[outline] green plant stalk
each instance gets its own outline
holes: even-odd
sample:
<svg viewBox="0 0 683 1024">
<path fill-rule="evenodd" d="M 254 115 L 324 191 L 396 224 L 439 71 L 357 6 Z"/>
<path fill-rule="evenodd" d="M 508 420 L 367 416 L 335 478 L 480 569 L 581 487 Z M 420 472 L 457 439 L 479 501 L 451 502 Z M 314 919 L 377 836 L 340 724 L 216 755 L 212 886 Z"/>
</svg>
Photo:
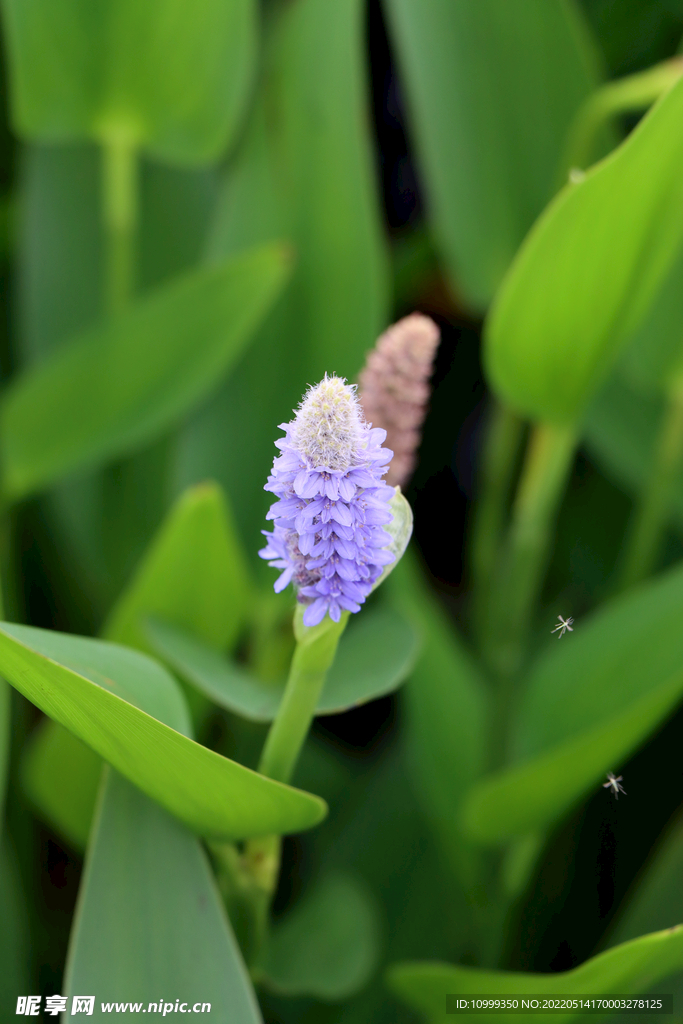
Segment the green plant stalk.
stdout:
<svg viewBox="0 0 683 1024">
<path fill-rule="evenodd" d="M 476 501 L 472 534 L 471 555 L 473 597 L 473 614 L 475 630 L 480 638 L 484 628 L 486 608 L 490 599 L 490 589 L 496 563 L 499 555 L 507 508 L 507 503 L 524 426 L 522 420 L 502 403 L 495 402 L 486 429 L 479 480 L 479 491 Z"/>
<path fill-rule="evenodd" d="M 576 444 L 576 429 L 572 427 L 541 423 L 532 430 L 512 512 L 512 519 L 500 562 L 500 571 L 494 585 L 488 613 L 484 657 L 499 681 L 503 699 L 507 684 L 520 669 L 527 643 L 533 610 L 544 578 L 552 527 L 571 466 Z M 507 700 L 499 699 L 500 712 L 505 719 Z M 500 744 L 502 738 L 498 735 L 494 742 Z"/>
<path fill-rule="evenodd" d="M 303 625 L 303 606 L 298 604 L 294 619 L 294 631 L 296 645 L 282 702 L 268 734 L 261 757 L 258 770 L 261 774 L 284 783 L 290 782 L 298 757 L 310 727 L 327 673 L 333 662 L 339 641 L 348 621 L 349 613 L 343 612 L 339 623 L 334 623 L 327 617 L 317 626 L 309 628 Z"/>
<path fill-rule="evenodd" d="M 105 269 L 104 308 L 107 315 L 114 316 L 124 311 L 130 303 L 135 285 L 135 243 L 138 215 L 138 152 L 135 142 L 127 133 L 112 131 L 103 134 L 101 145 L 102 149 L 102 214 L 105 237 Z"/>
<path fill-rule="evenodd" d="M 679 379 L 668 389 L 668 399 L 654 453 L 650 477 L 641 495 L 633 526 L 628 537 L 619 588 L 623 590 L 638 583 L 649 575 L 655 568 L 669 517 L 672 493 L 683 463 L 683 379 Z"/>
<path fill-rule="evenodd" d="M 568 132 L 558 180 L 558 187 L 562 187 L 573 169 L 584 169 L 594 161 L 600 135 L 617 116 L 646 109 L 674 85 L 683 72 L 683 59 L 673 58 L 641 72 L 607 83 L 593 93 L 580 107 Z"/>
<path fill-rule="evenodd" d="M 308 732 L 329 670 L 333 663 L 339 641 L 348 621 L 349 613 L 343 612 L 339 623 L 334 623 L 327 617 L 317 626 L 308 628 L 303 623 L 303 605 L 297 605 L 294 620 L 294 632 L 296 643 L 286 687 L 278 713 L 269 730 L 258 767 L 260 773 L 283 783 L 289 783 Z M 271 901 L 276 887 L 280 863 L 281 836 L 269 835 L 252 839 L 245 843 L 241 864 L 251 881 L 251 902 L 256 940 L 254 946 L 255 960 L 260 957 L 267 939 L 268 915 Z"/>
</svg>

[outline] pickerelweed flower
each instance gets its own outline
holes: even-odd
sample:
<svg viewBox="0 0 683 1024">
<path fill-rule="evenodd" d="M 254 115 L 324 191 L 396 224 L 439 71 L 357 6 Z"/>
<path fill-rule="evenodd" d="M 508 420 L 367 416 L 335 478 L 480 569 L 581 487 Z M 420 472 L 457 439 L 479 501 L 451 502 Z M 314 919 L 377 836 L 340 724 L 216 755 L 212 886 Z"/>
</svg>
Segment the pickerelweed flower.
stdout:
<svg viewBox="0 0 683 1024">
<path fill-rule="evenodd" d="M 381 447 L 387 432 L 366 422 L 353 387 L 337 376 L 326 377 L 307 392 L 291 422 L 280 425 L 286 436 L 274 443 L 280 450 L 265 488 L 277 496 L 266 517 L 274 521 L 273 533 L 263 531 L 269 542 L 259 553 L 271 566 L 284 570 L 273 587 L 279 593 L 292 581 L 299 601 L 307 605 L 303 618 L 304 626 L 315 626 L 328 614 L 337 623 L 343 610 L 358 612 L 384 568 L 395 559 L 386 548 L 392 538 L 382 527 L 393 520 L 389 504 L 395 491 L 382 481 L 393 452 Z"/>
</svg>

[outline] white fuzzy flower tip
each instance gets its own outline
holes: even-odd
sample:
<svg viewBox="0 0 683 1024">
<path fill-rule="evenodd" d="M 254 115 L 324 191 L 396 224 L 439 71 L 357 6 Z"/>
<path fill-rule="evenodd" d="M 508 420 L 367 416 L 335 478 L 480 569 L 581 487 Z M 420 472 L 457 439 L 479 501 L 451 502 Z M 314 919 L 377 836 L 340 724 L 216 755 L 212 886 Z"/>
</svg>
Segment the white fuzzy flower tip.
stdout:
<svg viewBox="0 0 683 1024">
<path fill-rule="evenodd" d="M 359 451 L 365 446 L 367 433 L 360 405 L 355 392 L 355 386 L 346 384 L 342 378 L 327 375 L 320 383 L 310 388 L 302 401 L 290 430 L 290 437 L 295 446 L 313 467 L 322 467 L 332 470 L 346 470 L 357 460 Z"/>
</svg>

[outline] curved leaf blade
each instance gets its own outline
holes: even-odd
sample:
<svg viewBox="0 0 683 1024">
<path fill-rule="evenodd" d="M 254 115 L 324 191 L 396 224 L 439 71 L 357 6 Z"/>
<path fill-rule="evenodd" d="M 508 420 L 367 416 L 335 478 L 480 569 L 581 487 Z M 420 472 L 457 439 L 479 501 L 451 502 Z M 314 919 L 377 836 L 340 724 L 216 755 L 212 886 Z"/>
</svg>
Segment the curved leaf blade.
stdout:
<svg viewBox="0 0 683 1024">
<path fill-rule="evenodd" d="M 69 997 L 85 993 L 97 993 L 93 1019 L 108 1019 L 111 1011 L 102 1012 L 102 1004 L 115 1003 L 124 998 L 140 1004 L 140 1012 L 162 1012 L 150 1009 L 150 1003 L 186 1004 L 188 1013 L 197 1004 L 210 1004 L 210 1012 L 218 1019 L 243 1024 L 261 1024 L 261 1015 L 245 966 L 222 907 L 215 883 L 197 838 L 113 770 L 107 769 L 99 808 L 88 852 L 68 954 L 65 989 Z"/>
<path fill-rule="evenodd" d="M 492 307 L 486 330 L 485 359 L 488 377 L 501 399 L 527 417 L 563 424 L 575 423 L 618 355 L 644 317 L 671 268 L 683 238 L 683 201 L 679 171 L 683 155 L 683 82 L 679 81 L 649 112 L 620 147 L 560 193 L 533 227 L 503 282 Z"/>
<path fill-rule="evenodd" d="M 4 623 L 0 628 L 0 666 L 10 682 L 48 715 L 69 729 L 131 781 L 197 833 L 218 838 L 239 838 L 301 830 L 317 824 L 325 814 L 325 803 L 318 798 L 267 779 L 219 755 L 151 716 L 144 705 L 157 715 L 161 703 L 177 727 L 188 727 L 187 712 L 180 692 L 160 666 L 142 654 L 102 642 Z"/>
<path fill-rule="evenodd" d="M 188 273 L 136 303 L 129 312 L 66 343 L 36 366 L 17 376 L 5 394 L 0 411 L 5 492 L 13 501 L 41 488 L 68 473 L 132 451 L 174 423 L 205 395 L 240 354 L 284 282 L 288 259 L 285 248 L 270 243 L 215 266 Z"/>
<path fill-rule="evenodd" d="M 446 995 L 486 994 L 491 995 L 560 994 L 565 995 L 622 993 L 627 994 L 645 991 L 652 984 L 683 967 L 683 926 L 643 936 L 610 949 L 568 972 L 539 974 L 484 970 L 438 963 L 414 963 L 398 964 L 389 969 L 388 980 L 391 989 L 430 1022 L 442 1024 L 445 1015 Z M 585 1011 L 552 1014 L 558 1022 L 571 1020 L 583 1015 Z M 508 1020 L 508 1015 L 491 1013 L 488 1017 L 500 1022 Z"/>
</svg>

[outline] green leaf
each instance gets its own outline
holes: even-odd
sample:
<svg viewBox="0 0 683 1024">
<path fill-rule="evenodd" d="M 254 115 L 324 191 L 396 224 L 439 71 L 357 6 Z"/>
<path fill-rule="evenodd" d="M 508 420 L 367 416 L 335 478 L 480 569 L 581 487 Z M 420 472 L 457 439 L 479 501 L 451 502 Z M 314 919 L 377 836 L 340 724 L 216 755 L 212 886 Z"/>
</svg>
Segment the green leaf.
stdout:
<svg viewBox="0 0 683 1024">
<path fill-rule="evenodd" d="M 478 0 L 433 0 L 428 5 L 416 0 L 384 0 L 404 82 L 412 132 L 426 192 L 429 220 L 456 294 L 464 294 L 470 305 L 483 310 L 490 300 L 531 223 L 551 197 L 566 132 L 578 107 L 598 83 L 596 55 L 576 4 L 566 2 L 489 0 L 485 5 Z"/>
<path fill-rule="evenodd" d="M 272 238 L 288 238 L 297 252 L 291 284 L 224 388 L 193 420 L 180 446 L 178 476 L 183 485 L 211 476 L 224 484 L 233 504 L 238 524 L 261 578 L 272 586 L 272 572 L 256 556 L 269 497 L 262 490 L 276 451 L 277 424 L 289 420 L 308 383 L 318 381 L 327 370 L 354 379 L 388 316 L 388 265 L 367 111 L 365 7 L 361 0 L 291 0 L 274 10 L 264 58 L 264 76 L 243 142 L 226 172 L 224 191 L 209 249 L 212 260 Z M 226 438 L 237 438 L 240 442 L 226 445 Z"/>
<path fill-rule="evenodd" d="M 644 936 L 610 949 L 568 972 L 539 974 L 484 970 L 438 963 L 415 963 L 397 964 L 389 970 L 388 981 L 391 989 L 430 1022 L 442 1024 L 445 1015 L 446 995 L 484 994 L 488 996 L 537 994 L 590 995 L 602 996 L 611 993 L 639 993 L 660 979 L 683 967 L 683 926 Z M 559 1022 L 583 1016 L 585 1011 L 578 1011 L 552 1015 Z M 487 1014 L 489 1020 L 504 1022 L 508 1020 L 509 1014 Z"/>
<path fill-rule="evenodd" d="M 380 608 L 361 612 L 357 621 L 352 620 L 341 639 L 335 660 L 328 674 L 316 711 L 320 715 L 340 713 L 393 691 L 402 683 L 412 668 L 418 649 L 417 635 L 406 620 L 387 609 Z M 251 721 L 273 721 L 280 704 L 284 686 L 261 681 L 239 665 L 223 657 L 197 637 L 162 620 L 152 618 L 147 621 L 147 632 L 155 652 L 184 678 L 217 704 Z"/>
<path fill-rule="evenodd" d="M 651 109 L 619 149 L 563 190 L 532 229 L 499 290 L 487 324 L 485 358 L 488 377 L 497 394 L 516 411 L 532 418 L 565 425 L 575 422 L 647 312 L 676 259 L 683 237 L 683 196 L 678 175 L 683 157 L 683 135 L 679 129 L 683 112 L 683 80 Z"/>
<path fill-rule="evenodd" d="M 469 794 L 462 812 L 470 835 L 483 842 L 495 842 L 536 830 L 558 819 L 646 739 L 676 705 L 683 692 L 683 636 L 678 626 L 683 612 L 683 569 L 678 568 L 618 599 L 575 626 L 570 642 L 554 643 L 538 659 L 520 697 L 517 716 L 512 728 L 513 764 L 480 781 Z"/>
<path fill-rule="evenodd" d="M 6 495 L 16 500 L 70 472 L 130 452 L 172 425 L 215 385 L 217 380 L 238 357 L 284 281 L 287 259 L 283 247 L 270 244 L 213 267 L 193 272 L 139 301 L 130 312 L 73 340 L 33 369 L 21 373 L 6 392 L 0 414 Z"/>
<path fill-rule="evenodd" d="M 123 136 L 164 160 L 183 163 L 205 162 L 219 156 L 233 132 L 248 96 L 255 60 L 256 6 L 252 0 L 200 0 L 190 10 L 184 4 L 167 0 L 148 0 L 142 8 L 133 0 L 116 0 L 103 8 L 75 0 L 3 0 L 3 12 L 9 49 L 13 118 L 17 131 L 29 138 L 53 143 L 114 135 Z"/>
<path fill-rule="evenodd" d="M 65 726 L 147 794 L 199 834 L 221 838 L 243 838 L 255 835 L 295 831 L 315 825 L 325 815 L 324 801 L 263 777 L 190 740 L 180 732 L 189 729 L 187 710 L 178 686 L 160 665 L 138 652 L 99 641 L 5 623 L 0 628 L 0 670 L 14 686 L 53 719 Z"/>
<path fill-rule="evenodd" d="M 69 996 L 96 993 L 94 1020 L 109 1018 L 101 1009 L 102 1003 L 141 1002 L 140 1012 L 152 1012 L 149 1003 L 188 1004 L 187 1013 L 197 1004 L 209 1003 L 211 1015 L 234 1024 L 259 1024 L 261 1018 L 248 975 L 223 910 L 214 881 L 199 842 L 183 826 L 109 768 L 88 853 L 68 955 L 65 990 Z"/>
<path fill-rule="evenodd" d="M 102 760 L 93 750 L 65 728 L 47 718 L 36 729 L 24 754 L 22 768 L 22 781 L 25 792 L 42 817 L 46 821 L 77 850 L 84 850 L 87 844 L 102 773 Z"/>
<path fill-rule="evenodd" d="M 208 482 L 186 490 L 171 509 L 145 554 L 126 590 L 119 598 L 104 627 L 103 634 L 106 638 L 143 650 L 150 651 L 143 627 L 143 618 L 153 614 L 187 629 L 218 648 L 233 647 L 251 605 L 252 593 L 246 563 L 225 497 L 218 485 Z"/>
<path fill-rule="evenodd" d="M 407 726 L 412 765 L 424 809 L 436 830 L 456 871 L 466 880 L 472 879 L 473 861 L 458 821 L 458 809 L 465 793 L 483 772 L 487 753 L 488 697 L 485 684 L 458 633 L 426 586 L 414 557 L 408 552 L 392 577 L 389 586 L 392 603 L 413 625 L 422 639 L 420 654 L 404 693 L 407 706 Z"/>
<path fill-rule="evenodd" d="M 287 995 L 307 995 L 326 1001 L 347 1000 L 365 986 L 376 968 L 379 955 L 379 925 L 377 908 L 366 886 L 354 875 L 332 871 L 275 927 L 269 942 L 267 957 L 259 979 L 267 987 Z"/>
</svg>

